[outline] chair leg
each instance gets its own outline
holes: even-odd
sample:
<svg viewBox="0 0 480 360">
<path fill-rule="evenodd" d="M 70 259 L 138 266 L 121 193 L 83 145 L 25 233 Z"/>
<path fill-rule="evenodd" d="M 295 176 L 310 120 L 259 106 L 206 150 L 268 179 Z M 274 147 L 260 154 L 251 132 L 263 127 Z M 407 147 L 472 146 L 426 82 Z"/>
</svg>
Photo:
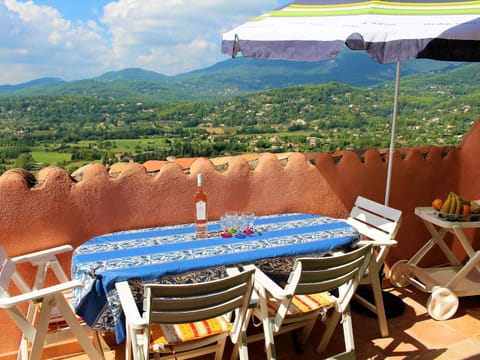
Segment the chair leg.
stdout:
<svg viewBox="0 0 480 360">
<path fill-rule="evenodd" d="M 347 306 L 343 314 L 342 315 L 342 321 L 344 337 L 346 352 L 347 353 L 349 353 L 355 350 L 354 340 L 353 329 L 352 319 L 351 317 L 350 306 Z"/>
<path fill-rule="evenodd" d="M 313 328 L 318 317 L 314 317 L 316 318 L 313 318 L 304 325 L 301 329 L 301 332 L 299 337 L 298 332 L 300 329 L 296 329 L 292 331 L 291 332 L 292 339 L 294 348 L 296 353 L 300 355 L 303 354 L 303 347 L 307 342 Z"/>
<path fill-rule="evenodd" d="M 267 355 L 267 359 L 270 360 L 276 360 L 276 354 L 274 340 L 273 330 L 273 326 L 272 322 L 268 316 L 266 316 L 263 321 L 264 332 L 265 340 L 265 350 Z"/>
<path fill-rule="evenodd" d="M 252 315 L 253 309 L 249 308 L 246 313 L 244 321 L 241 328 L 239 337 L 233 347 L 230 359 L 233 360 L 237 360 L 240 354 L 240 359 L 248 359 L 247 336 L 247 328 Z"/>
<path fill-rule="evenodd" d="M 96 331 L 92 330 L 92 338 L 94 346 L 98 351 L 100 353 L 101 357 L 102 360 L 105 360 L 105 358 L 102 343 L 102 339 L 100 334 Z"/>
<path fill-rule="evenodd" d="M 382 337 L 387 337 L 389 333 L 384 304 L 382 292 L 382 288 L 380 282 L 380 280 L 376 273 L 370 273 L 369 275 L 373 293 L 375 304 L 376 312 L 379 324 L 380 332 Z"/>
<path fill-rule="evenodd" d="M 336 327 L 341 317 L 341 313 L 340 313 L 335 310 L 334 310 L 332 314 L 329 318 L 326 324 L 326 328 L 321 340 L 316 350 L 319 353 L 324 353 L 330 341 Z"/>
<path fill-rule="evenodd" d="M 276 354 L 274 340 L 274 327 L 273 320 L 269 316 L 268 310 L 267 301 L 266 302 L 267 297 L 265 289 L 261 289 L 258 293 L 260 300 L 260 313 L 261 315 L 264 334 L 265 350 L 268 360 L 276 360 Z"/>
<path fill-rule="evenodd" d="M 234 351 L 237 353 L 232 352 L 232 360 L 234 355 L 236 360 L 237 359 L 239 355 L 240 360 L 248 360 L 249 356 L 248 353 L 247 340 L 247 336 L 246 331 L 242 331 L 237 342 L 234 347 Z"/>
<path fill-rule="evenodd" d="M 89 357 L 89 359 L 103 360 L 103 353 L 102 356 L 89 339 L 82 326 L 78 321 L 75 316 L 71 310 L 70 306 L 62 294 L 58 294 L 54 296 L 56 305 L 61 312 L 70 328 L 73 334 L 74 334 L 81 345 L 85 352 Z"/>
<path fill-rule="evenodd" d="M 55 301 L 55 296 L 49 296 L 44 298 L 41 307 L 40 313 L 38 319 L 37 329 L 35 335 L 32 345 L 30 356 L 30 360 L 40 360 L 42 352 L 45 342 L 46 335 L 48 330 L 48 326 L 51 312 Z"/>
<path fill-rule="evenodd" d="M 132 345 L 132 341 L 131 337 L 133 336 L 131 331 L 130 326 L 127 321 L 126 326 L 126 330 L 125 349 L 125 359 L 128 360 L 132 360 L 132 350 L 133 352 Z"/>
<path fill-rule="evenodd" d="M 223 355 L 226 342 L 226 336 L 218 341 L 218 347 L 215 353 L 215 360 L 222 360 Z"/>
<path fill-rule="evenodd" d="M 298 339 L 299 343 L 303 345 L 306 344 L 314 326 L 317 320 L 317 318 L 315 317 L 304 326 L 301 333 L 300 337 Z"/>
<path fill-rule="evenodd" d="M 27 360 L 28 358 L 28 339 L 22 335 L 21 342 L 20 340 L 19 350 L 17 354 L 17 360 Z"/>
<path fill-rule="evenodd" d="M 22 336 L 19 347 L 19 351 L 17 355 L 17 360 L 27 360 L 28 358 L 28 350 L 29 344 L 28 337 L 24 336 Z M 28 305 L 27 314 L 26 312 L 26 317 L 31 324 L 35 323 L 35 318 L 37 314 L 38 316 L 39 310 L 39 309 L 38 305 L 37 305 L 32 302 L 31 301 Z"/>
<path fill-rule="evenodd" d="M 150 337 L 147 331 L 143 329 L 143 334 L 140 333 L 139 330 L 133 329 L 127 321 L 126 326 L 125 354 L 126 360 L 143 360 L 149 358 L 149 343 Z M 154 352 L 154 358 L 159 358 L 159 354 L 156 352 Z M 139 342 L 140 338 L 142 340 Z"/>
<path fill-rule="evenodd" d="M 239 359 L 239 354 L 241 358 L 241 356 L 240 352 L 242 351 L 240 341 L 239 341 L 233 345 L 232 354 L 231 352 L 230 360 L 235 360 Z"/>
</svg>

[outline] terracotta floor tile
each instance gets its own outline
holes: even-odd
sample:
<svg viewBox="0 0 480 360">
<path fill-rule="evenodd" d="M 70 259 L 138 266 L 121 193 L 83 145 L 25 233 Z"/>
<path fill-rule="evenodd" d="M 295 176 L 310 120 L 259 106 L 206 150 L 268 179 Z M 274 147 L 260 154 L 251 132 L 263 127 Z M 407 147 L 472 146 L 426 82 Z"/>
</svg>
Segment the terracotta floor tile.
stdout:
<svg viewBox="0 0 480 360">
<path fill-rule="evenodd" d="M 448 360 L 467 359 L 469 360 L 480 359 L 480 343 L 470 338 L 463 341 L 453 344 L 437 359 L 442 360 Z"/>
<path fill-rule="evenodd" d="M 418 290 L 414 288 L 409 287 L 409 288 L 392 289 L 388 289 L 389 292 L 396 295 L 402 299 L 406 308 L 409 308 L 414 313 L 413 316 L 419 316 L 427 315 L 426 305 L 428 298 L 429 294 L 423 293 Z M 409 317 L 413 315 L 411 313 Z"/>
<path fill-rule="evenodd" d="M 461 341 L 465 339 L 465 336 L 453 329 L 443 322 L 431 319 L 419 320 L 410 328 L 406 330 L 406 333 L 412 337 L 417 339 L 421 339 L 421 342 L 427 347 L 432 348 L 443 346 L 447 346 Z"/>
<path fill-rule="evenodd" d="M 463 336 L 468 337 L 480 334 L 480 319 L 473 317 L 468 314 L 463 316 L 450 319 L 446 322 L 446 325 L 457 331 L 463 335 Z"/>
</svg>

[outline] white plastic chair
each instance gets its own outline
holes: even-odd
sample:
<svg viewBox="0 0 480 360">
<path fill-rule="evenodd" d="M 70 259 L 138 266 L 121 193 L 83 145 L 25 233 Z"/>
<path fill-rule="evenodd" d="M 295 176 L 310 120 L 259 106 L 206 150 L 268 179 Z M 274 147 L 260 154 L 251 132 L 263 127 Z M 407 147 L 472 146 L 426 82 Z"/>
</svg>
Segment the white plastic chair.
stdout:
<svg viewBox="0 0 480 360">
<path fill-rule="evenodd" d="M 259 296 L 259 306 L 254 309 L 254 315 L 263 324 L 263 333 L 252 334 L 247 336 L 247 343 L 264 339 L 268 359 L 276 359 L 274 336 L 297 329 L 304 328 L 299 339 L 300 344 L 305 344 L 319 315 L 326 324 L 326 329 L 317 348 L 317 352 L 324 352 L 340 319 L 343 327 L 345 346 L 345 352 L 337 356 L 355 356 L 353 332 L 349 303 L 357 287 L 358 283 L 370 261 L 371 253 L 371 244 L 366 244 L 348 253 L 340 253 L 333 256 L 314 258 L 301 258 L 297 259 L 285 287 L 282 287 L 257 268 L 255 274 L 255 290 Z M 333 295 L 337 290 L 339 295 Z"/>
<path fill-rule="evenodd" d="M 359 285 L 371 285 L 374 299 L 374 303 L 357 293 L 355 295 L 355 300 L 377 315 L 378 319 L 381 336 L 384 337 L 388 336 L 388 327 L 383 298 L 382 293 L 382 286 L 380 280 L 380 272 L 390 248 L 397 244 L 395 237 L 400 227 L 402 215 L 401 211 L 376 202 L 358 195 L 347 222 L 356 228 L 362 236 L 364 240 L 372 244 L 374 250 L 374 254 L 367 272 L 361 281 Z"/>
<path fill-rule="evenodd" d="M 130 289 L 128 282 L 115 283 L 126 319 L 126 359 L 131 359 L 131 351 L 135 360 L 146 359 L 153 355 L 160 355 L 162 359 L 185 359 L 215 353 L 215 360 L 222 360 L 227 336 L 231 339 L 233 344 L 239 343 L 240 359 L 248 359 L 248 352 L 246 347 L 244 329 L 245 317 L 253 287 L 253 270 L 249 270 L 221 279 L 207 282 L 191 284 L 149 284 L 144 286 L 144 296 L 143 317 L 140 313 Z"/>
<path fill-rule="evenodd" d="M 83 321 L 77 317 L 67 299 L 71 290 L 76 287 L 84 286 L 80 281 L 69 281 L 56 256 L 56 255 L 73 249 L 70 245 L 66 245 L 16 257 L 9 258 L 4 248 L 0 245 L 0 307 L 6 311 L 22 332 L 22 339 L 20 343 L 17 359 L 27 360 L 25 359 L 35 360 L 40 359 L 45 345 L 59 342 L 75 336 L 90 359 L 104 359 L 101 348 L 98 334 L 90 329 Z M 16 265 L 25 262 L 37 267 L 37 271 L 33 287 L 30 287 L 16 269 Z M 45 277 L 49 269 L 53 271 L 60 283 L 52 286 L 43 287 Z M 96 347 L 92 344 L 88 336 L 89 331 L 92 334 Z M 15 295 L 10 295 L 16 286 Z"/>
</svg>

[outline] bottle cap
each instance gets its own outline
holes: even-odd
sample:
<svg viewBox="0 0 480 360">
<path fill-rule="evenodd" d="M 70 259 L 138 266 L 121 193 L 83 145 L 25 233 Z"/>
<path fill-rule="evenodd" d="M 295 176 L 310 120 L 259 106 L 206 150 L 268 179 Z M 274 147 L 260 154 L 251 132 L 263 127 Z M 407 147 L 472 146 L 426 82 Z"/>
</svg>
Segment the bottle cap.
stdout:
<svg viewBox="0 0 480 360">
<path fill-rule="evenodd" d="M 197 176 L 197 186 L 203 186 L 204 183 L 203 178 L 203 174 L 199 173 Z"/>
</svg>

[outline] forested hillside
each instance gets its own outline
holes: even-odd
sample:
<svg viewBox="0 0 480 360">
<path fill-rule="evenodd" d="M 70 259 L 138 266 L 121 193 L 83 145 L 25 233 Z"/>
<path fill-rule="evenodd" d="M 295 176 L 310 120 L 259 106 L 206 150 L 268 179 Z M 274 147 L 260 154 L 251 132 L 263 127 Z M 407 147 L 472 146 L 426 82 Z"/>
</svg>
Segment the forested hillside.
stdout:
<svg viewBox="0 0 480 360">
<path fill-rule="evenodd" d="M 218 100 L 229 97 L 263 90 L 283 88 L 287 86 L 325 84 L 331 82 L 337 82 L 359 87 L 373 86 L 395 79 L 396 64 L 379 64 L 372 60 L 364 52 L 344 51 L 334 59 L 327 61 L 311 62 L 271 60 L 244 58 L 228 59 L 210 67 L 183 74 L 168 76 L 143 69 L 133 68 L 109 72 L 90 79 L 67 81 L 56 78 L 38 79 L 27 83 L 14 85 L 0 85 L 0 97 L 52 95 L 57 96 L 75 95 L 97 97 L 125 101 L 193 101 Z M 416 60 L 402 63 L 402 77 L 413 75 L 431 75 L 437 73 L 442 73 L 466 66 L 466 63 L 445 62 L 429 60 Z M 478 68 L 480 64 L 473 64 Z"/>
<path fill-rule="evenodd" d="M 67 95 L 21 96 L 0 98 L 0 159 L 2 171 L 11 167 L 22 167 L 34 170 L 51 164 L 65 167 L 70 171 L 88 162 L 100 161 L 107 165 L 117 161 L 163 159 L 167 157 L 214 156 L 247 152 L 324 151 L 388 147 L 393 105 L 393 82 L 388 82 L 369 87 L 355 87 L 341 83 L 295 86 L 229 97 L 222 100 L 188 101 L 152 101 L 108 99 L 89 95 Z M 397 142 L 400 147 L 427 145 L 457 145 L 478 117 L 480 102 L 479 74 L 472 64 L 447 73 L 402 78 L 397 131 Z"/>
</svg>

